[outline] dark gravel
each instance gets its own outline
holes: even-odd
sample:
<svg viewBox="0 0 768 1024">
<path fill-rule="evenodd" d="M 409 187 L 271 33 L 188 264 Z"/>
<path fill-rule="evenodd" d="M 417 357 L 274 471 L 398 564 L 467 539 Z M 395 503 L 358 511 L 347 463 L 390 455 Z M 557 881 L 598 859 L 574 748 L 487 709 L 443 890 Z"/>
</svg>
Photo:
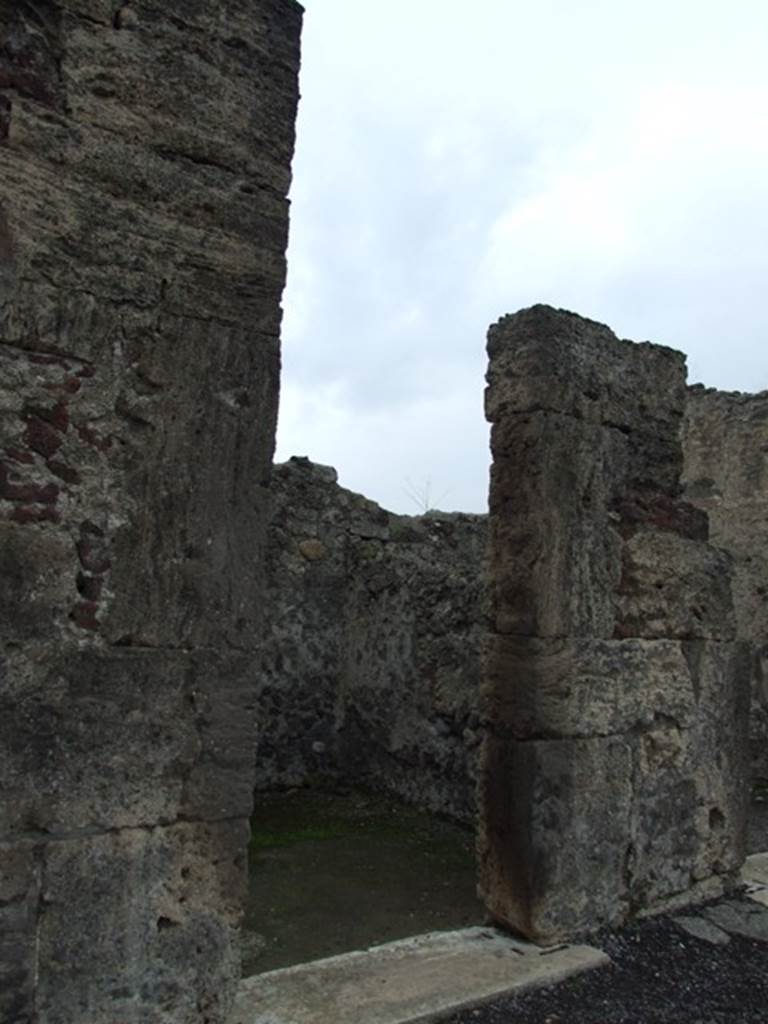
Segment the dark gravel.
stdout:
<svg viewBox="0 0 768 1024">
<path fill-rule="evenodd" d="M 606 930 L 585 940 L 607 951 L 612 964 L 548 989 L 539 990 L 443 1018 L 443 1024 L 768 1024 L 768 944 L 732 935 L 729 945 L 715 946 L 693 937 L 675 925 L 669 914 L 613 931 Z M 751 809 L 748 852 L 768 851 L 768 788 L 762 788 Z M 298 908 L 290 910 L 300 931 L 312 934 L 312 942 L 327 937 L 316 921 L 300 916 L 317 901 L 317 872 L 315 868 L 305 873 L 313 885 L 307 894 L 298 888 Z M 295 825 L 293 815 L 303 827 L 316 823 L 297 795 L 293 806 L 282 797 L 276 804 L 288 822 L 264 818 L 273 830 Z M 335 892 L 349 881 L 349 869 L 345 861 L 332 857 L 330 887 Z M 320 796 L 315 817 L 325 826 L 343 816 L 341 806 L 330 812 L 328 802 L 337 796 Z M 401 934 L 374 935 L 371 940 L 381 941 L 437 926 L 433 921 L 412 921 L 408 916 Z M 379 806 L 368 797 L 359 805 L 360 794 L 354 794 L 353 816 L 364 822 Z M 413 871 L 413 849 L 404 846 L 406 861 L 395 860 L 394 869 L 401 889 L 403 875 Z M 289 962 L 339 952 L 314 945 L 310 951 L 302 949 Z M 367 900 L 367 914 L 376 919 L 368 897 L 353 897 L 355 915 Z M 340 921 L 348 933 L 347 918 L 336 908 L 325 918 Z M 259 926 L 265 924 L 265 901 L 261 896 L 257 901 Z M 391 826 L 396 809 L 387 806 L 386 820 Z M 293 890 L 302 871 L 287 878 Z M 382 839 L 374 829 L 369 837 L 380 845 Z M 474 878 L 471 856 L 468 861 L 470 882 Z M 289 916 L 282 909 L 278 917 L 283 923 Z M 333 848 L 333 839 L 324 840 L 325 849 Z M 377 866 L 376 876 L 380 883 L 383 872 Z M 456 892 L 454 880 L 447 891 Z M 412 909 L 415 901 L 409 896 L 408 906 Z M 278 889 L 270 882 L 273 897 Z"/>
<path fill-rule="evenodd" d="M 604 932 L 592 938 L 592 944 L 604 949 L 612 959 L 612 965 L 585 974 L 548 989 L 533 992 L 445 1018 L 444 1024 L 766 1024 L 768 1020 L 768 944 L 735 937 L 725 946 L 715 946 L 691 937 L 665 916 L 636 924 L 616 932 Z"/>
<path fill-rule="evenodd" d="M 673 915 L 666 915 L 634 924 L 618 931 L 603 931 L 588 941 L 610 955 L 611 965 L 557 985 L 447 1017 L 443 1024 L 768 1024 L 768 943 L 732 936 L 729 945 L 716 946 L 688 935 L 672 921 Z M 768 851 L 768 802 L 763 791 L 760 799 L 752 804 L 748 842 L 749 852 Z"/>
</svg>

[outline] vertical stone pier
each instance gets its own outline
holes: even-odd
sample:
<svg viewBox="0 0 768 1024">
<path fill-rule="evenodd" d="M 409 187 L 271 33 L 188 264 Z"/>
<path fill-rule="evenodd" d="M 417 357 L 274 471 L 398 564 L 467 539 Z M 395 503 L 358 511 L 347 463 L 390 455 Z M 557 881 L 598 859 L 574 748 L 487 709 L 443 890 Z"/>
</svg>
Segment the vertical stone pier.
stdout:
<svg viewBox="0 0 768 1024">
<path fill-rule="evenodd" d="M 768 392 L 750 394 L 722 392 L 696 385 L 688 389 L 683 440 L 685 459 L 684 480 L 687 500 L 708 513 L 713 541 L 731 554 L 734 560 L 732 585 L 738 635 L 752 646 L 752 694 L 750 724 L 751 768 L 753 779 L 768 781 Z"/>
<path fill-rule="evenodd" d="M 492 425 L 493 464 L 490 493 L 491 634 L 486 655 L 484 704 L 488 725 L 481 781 L 481 889 L 494 919 L 535 939 L 548 943 L 656 908 L 719 892 L 729 884 L 744 855 L 748 689 L 745 646 L 736 642 L 727 555 L 709 545 L 707 514 L 682 500 L 680 431 L 686 398 L 684 356 L 664 347 L 620 341 L 605 326 L 541 305 L 504 318 L 490 329 L 487 415 Z"/>
<path fill-rule="evenodd" d="M 252 675 L 260 631 L 265 492 L 272 451 L 278 389 L 280 298 L 284 283 L 290 170 L 294 136 L 301 9 L 293 0 L 223 0 L 219 3 L 135 0 L 0 0 L 0 788 L 0 1019 L 9 1024 L 216 1024 L 226 1016 L 240 968 L 235 936 L 245 875 L 253 748 Z"/>
</svg>

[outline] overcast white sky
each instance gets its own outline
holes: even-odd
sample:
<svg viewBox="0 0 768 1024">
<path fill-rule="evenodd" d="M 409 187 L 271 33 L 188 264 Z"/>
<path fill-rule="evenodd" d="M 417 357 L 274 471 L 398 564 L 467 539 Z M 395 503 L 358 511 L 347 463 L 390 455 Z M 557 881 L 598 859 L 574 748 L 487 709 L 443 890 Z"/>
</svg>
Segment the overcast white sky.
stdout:
<svg viewBox="0 0 768 1024">
<path fill-rule="evenodd" d="M 619 336 L 671 345 L 688 354 L 689 380 L 730 390 L 768 389 L 768 2 L 760 0 L 473 0 L 305 0 L 302 89 L 293 185 L 288 284 L 284 298 L 283 371 L 277 459 L 297 453 L 338 468 L 341 483 L 397 511 L 419 512 L 406 490 L 429 491 L 432 502 L 443 509 L 486 510 L 489 435 L 482 414 L 485 329 L 501 315 L 543 301 L 607 323 Z"/>
</svg>

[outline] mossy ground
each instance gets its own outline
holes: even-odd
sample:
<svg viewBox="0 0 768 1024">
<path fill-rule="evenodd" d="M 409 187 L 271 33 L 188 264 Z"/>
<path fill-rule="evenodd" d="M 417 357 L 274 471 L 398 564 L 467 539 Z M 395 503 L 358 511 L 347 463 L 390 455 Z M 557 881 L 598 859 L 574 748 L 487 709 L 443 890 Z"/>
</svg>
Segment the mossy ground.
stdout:
<svg viewBox="0 0 768 1024">
<path fill-rule="evenodd" d="M 366 947 L 427 931 L 462 927 L 483 922 L 484 911 L 475 894 L 474 836 L 472 832 L 387 797 L 359 790 L 336 791 L 316 788 L 257 796 L 250 848 L 250 882 L 244 929 L 244 975 Z M 753 788 L 749 827 L 749 852 L 768 850 L 768 781 Z"/>
<path fill-rule="evenodd" d="M 244 957 L 245 975 L 335 954 L 428 931 L 462 927 L 482 922 L 484 912 L 475 894 L 474 836 L 472 832 L 387 797 L 359 790 L 335 791 L 313 789 L 258 796 L 252 821 L 249 896 L 246 905 Z"/>
</svg>

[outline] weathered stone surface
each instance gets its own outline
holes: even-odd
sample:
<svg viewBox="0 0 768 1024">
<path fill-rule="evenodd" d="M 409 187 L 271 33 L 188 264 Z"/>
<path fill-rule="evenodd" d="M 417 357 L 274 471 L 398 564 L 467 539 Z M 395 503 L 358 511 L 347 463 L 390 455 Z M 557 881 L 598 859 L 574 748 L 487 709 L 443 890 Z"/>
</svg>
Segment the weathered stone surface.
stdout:
<svg viewBox="0 0 768 1024">
<path fill-rule="evenodd" d="M 732 623 L 722 617 L 727 594 L 711 593 L 713 580 L 722 574 L 725 558 L 710 549 L 697 552 L 692 542 L 706 538 L 706 516 L 680 500 L 679 476 L 683 460 L 678 438 L 685 402 L 683 356 L 667 348 L 618 341 L 606 327 L 543 307 L 532 307 L 490 328 L 488 345 L 491 358 L 485 407 L 492 424 L 491 548 L 516 553 L 493 570 L 495 628 L 500 632 L 547 636 L 733 636 Z M 674 629 L 660 634 L 658 623 L 676 613 L 683 619 Z M 686 567 L 681 579 L 670 578 L 670 557 L 675 568 Z M 580 586 L 564 586 L 563 572 Z M 513 330 L 515 345 L 504 343 Z M 548 342 L 544 352 L 539 340 L 546 335 Z M 707 607 L 699 607 L 705 591 Z"/>
<path fill-rule="evenodd" d="M 730 941 L 730 937 L 725 931 L 700 916 L 684 916 L 673 918 L 676 924 L 691 936 L 715 945 L 727 945 Z"/>
<path fill-rule="evenodd" d="M 514 560 L 497 559 L 490 580 L 493 627 L 500 633 L 537 636 L 576 635 L 581 632 L 611 637 L 615 630 L 615 616 L 611 595 L 619 585 L 620 571 L 617 556 L 620 540 L 608 515 L 611 495 L 605 492 L 606 482 L 596 468 L 610 463 L 616 468 L 605 476 L 620 475 L 626 447 L 622 433 L 603 431 L 593 423 L 569 421 L 560 413 L 516 413 L 492 425 L 491 443 L 494 454 L 489 502 L 490 551 L 516 551 Z M 562 565 L 577 567 L 582 583 L 578 589 L 563 586 Z M 602 510 L 602 516 L 592 523 L 580 514 L 580 509 L 588 504 Z M 551 543 L 552 536 L 558 536 L 558 547 Z"/>
<path fill-rule="evenodd" d="M 768 780 L 768 582 L 768 391 L 753 395 L 720 392 L 696 386 L 688 389 L 683 437 L 685 460 L 684 480 L 687 500 L 708 513 L 713 542 L 730 553 L 733 559 L 732 586 L 738 635 L 753 648 L 751 732 L 752 771 L 754 777 Z"/>
<path fill-rule="evenodd" d="M 243 822 L 201 823 L 146 829 L 127 829 L 100 837 L 49 843 L 45 855 L 41 913 L 37 934 L 39 963 L 44 966 L 36 998 L 41 1019 L 56 1021 L 92 1020 L 102 1006 L 110 1005 L 114 1020 L 133 1020 L 156 1024 L 183 1024 L 224 1018 L 239 972 L 235 930 L 244 893 L 247 829 Z"/>
<path fill-rule="evenodd" d="M 484 746 L 481 789 L 483 804 L 479 839 L 481 888 L 486 905 L 494 918 L 515 930 L 550 942 L 601 922 L 617 923 L 628 911 L 624 872 L 632 791 L 632 751 L 621 737 L 578 740 L 512 740 L 492 734 Z"/>
<path fill-rule="evenodd" d="M 19 1024 L 143 1024 L 148 1021 L 221 1021 L 232 996 L 236 970 L 233 933 L 253 770 L 255 669 L 261 622 L 267 484 L 273 449 L 279 365 L 280 297 L 284 281 L 301 10 L 293 0 L 227 0 L 220 4 L 48 0 L 36 4 L 0 2 L 0 781 L 4 794 L 0 840 L 20 891 L 1 912 L 13 915 L 14 941 L 1 945 L 2 1016 Z M 199 848 L 198 889 L 187 894 L 188 915 L 154 913 L 188 851 Z M 152 931 L 161 915 L 179 923 Z"/>
<path fill-rule="evenodd" d="M 478 706 L 481 643 L 486 631 L 484 566 L 486 529 L 483 516 L 437 513 L 416 517 L 394 515 L 337 485 L 335 472 L 301 458 L 276 467 L 273 476 L 273 513 L 268 556 L 267 636 L 257 694 L 259 729 L 257 782 L 261 787 L 304 784 L 319 775 L 352 779 L 393 791 L 417 803 L 464 820 L 472 821 L 475 803 L 476 760 L 480 737 Z"/>
<path fill-rule="evenodd" d="M 761 852 L 763 853 L 749 855 L 746 860 L 742 869 L 742 879 L 747 883 L 768 887 L 768 852 Z"/>
<path fill-rule="evenodd" d="M 497 920 L 547 942 L 728 886 L 744 857 L 748 647 L 737 640 L 730 586 L 731 558 L 708 543 L 707 513 L 682 500 L 680 431 L 686 393 L 683 356 L 666 348 L 617 340 L 606 327 L 561 311 L 536 307 L 503 319 L 490 330 L 487 411 L 492 424 L 493 463 L 490 500 L 490 585 L 492 633 L 486 649 L 483 707 L 489 730 L 481 765 L 481 886 L 490 912 Z"/>
<path fill-rule="evenodd" d="M 0 524 L 0 637 L 4 643 L 43 641 L 49 636 L 52 624 L 66 629 L 68 614 L 76 592 L 77 567 L 71 563 L 72 545 L 69 538 L 50 532 L 39 531 L 37 542 L 32 548 L 29 543 L 29 528 L 21 523 Z M 6 693 L 4 682 L 0 695 L 1 701 Z"/>
<path fill-rule="evenodd" d="M 646 482 L 674 484 L 682 455 L 672 440 L 685 402 L 684 354 L 662 346 L 619 341 L 607 326 L 541 304 L 501 318 L 488 332 L 489 367 L 486 412 L 491 423 L 501 422 L 509 415 L 539 411 L 565 414 L 571 418 L 614 428 L 624 433 L 633 449 L 640 449 L 638 430 L 649 445 L 645 446 L 645 461 L 654 467 L 654 476 Z M 667 475 L 658 480 L 655 469 L 659 464 L 666 467 Z M 510 327 L 516 332 L 514 347 L 507 342 Z M 547 338 L 546 347 L 541 344 L 542 336 Z"/>
<path fill-rule="evenodd" d="M 486 717 L 521 740 L 536 731 L 543 739 L 603 737 L 651 727 L 660 722 L 672 722 L 679 728 L 689 728 L 696 714 L 696 687 L 683 643 L 677 641 L 562 639 L 496 636 L 489 641 L 486 678 L 483 689 Z"/>
<path fill-rule="evenodd" d="M 753 901 L 728 901 L 703 909 L 702 914 L 719 928 L 732 935 L 737 935 L 754 940 L 768 943 L 768 908 L 763 907 Z"/>
<path fill-rule="evenodd" d="M 4 781 L 5 798 L 0 814 L 0 835 L 17 831 L 68 834 L 83 830 L 148 827 L 183 816 L 211 820 L 248 816 L 251 803 L 254 706 L 249 694 L 254 682 L 253 656 L 223 651 L 180 652 L 108 648 L 74 651 L 46 673 L 21 655 L 5 657 L 6 684 L 0 697 L 0 776 Z"/>
<path fill-rule="evenodd" d="M 489 928 L 476 927 L 450 932 L 434 932 L 245 978 L 240 986 L 231 1024 L 422 1024 L 442 1020 L 463 1010 L 471 1016 L 485 1003 L 523 993 L 527 989 L 551 986 L 589 969 L 608 966 L 610 960 L 603 951 L 584 945 L 563 946 L 555 950 L 545 950 Z"/>
<path fill-rule="evenodd" d="M 697 539 L 654 526 L 628 536 L 622 552 L 622 574 L 616 599 L 618 630 L 621 635 L 665 638 L 731 640 L 735 638 L 735 623 L 731 590 L 731 560 L 726 553 Z"/>
<path fill-rule="evenodd" d="M 36 930 L 43 868 L 42 847 L 29 843 L 8 844 L 0 842 L 0 1019 L 10 1022 L 26 1021 L 35 997 L 38 958 L 36 942 Z"/>
</svg>

